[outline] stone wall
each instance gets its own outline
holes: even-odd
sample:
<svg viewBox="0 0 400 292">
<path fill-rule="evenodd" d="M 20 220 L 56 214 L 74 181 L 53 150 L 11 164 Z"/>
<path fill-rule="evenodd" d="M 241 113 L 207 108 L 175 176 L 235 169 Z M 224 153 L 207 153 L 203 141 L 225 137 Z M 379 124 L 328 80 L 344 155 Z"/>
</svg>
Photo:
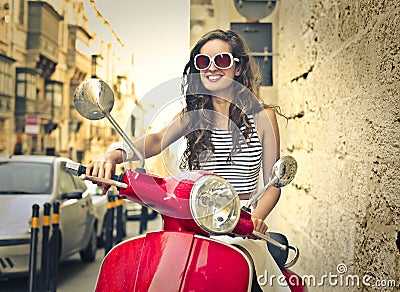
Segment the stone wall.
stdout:
<svg viewBox="0 0 400 292">
<path fill-rule="evenodd" d="M 328 284 L 327 279 L 324 291 L 356 290 L 369 291 L 399 289 L 391 287 L 379 288 L 361 284 L 364 274 L 372 286 L 378 280 L 381 284 L 394 285 L 388 280 L 395 280 L 400 284 L 400 255 L 395 243 L 397 233 L 400 229 L 400 154 L 399 150 L 400 126 L 400 7 L 398 1 L 356 0 L 306 0 L 302 1 L 280 1 L 277 27 L 278 61 L 278 103 L 289 120 L 280 119 L 282 154 L 292 154 L 299 162 L 298 174 L 292 185 L 285 188 L 280 202 L 274 211 L 271 220 L 271 229 L 277 228 L 287 234 L 290 240 L 301 249 L 302 255 L 294 270 L 304 275 L 323 276 L 330 272 L 339 275 L 356 275 L 360 277 L 360 287 Z M 340 274 L 337 270 L 339 263 L 347 266 L 347 273 Z M 323 289 L 310 287 L 311 292 Z"/>
</svg>

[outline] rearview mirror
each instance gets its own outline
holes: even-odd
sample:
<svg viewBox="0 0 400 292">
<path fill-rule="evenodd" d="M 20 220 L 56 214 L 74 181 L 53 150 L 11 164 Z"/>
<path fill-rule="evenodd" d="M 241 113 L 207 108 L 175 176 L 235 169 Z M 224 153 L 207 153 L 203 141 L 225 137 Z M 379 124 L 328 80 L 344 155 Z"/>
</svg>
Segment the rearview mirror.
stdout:
<svg viewBox="0 0 400 292">
<path fill-rule="evenodd" d="M 73 190 L 62 194 L 61 197 L 63 200 L 78 199 L 76 200 L 82 199 L 83 195 L 82 191 L 78 190 Z"/>
<path fill-rule="evenodd" d="M 279 188 L 283 187 L 290 183 L 294 178 L 297 171 L 297 163 L 295 159 L 291 156 L 283 156 L 277 161 L 275 163 L 272 167 L 270 172 L 268 184 L 263 187 L 262 190 L 253 196 L 251 196 L 246 206 L 245 205 L 245 210 L 250 210 L 251 205 L 256 202 L 262 197 L 266 190 L 272 186 Z"/>
<path fill-rule="evenodd" d="M 74 105 L 77 111 L 85 118 L 91 120 L 98 120 L 106 117 L 115 129 L 121 136 L 136 156 L 140 162 L 140 168 L 144 168 L 145 161 L 143 156 L 140 152 L 134 145 L 128 136 L 113 118 L 110 113 L 114 104 L 114 95 L 112 90 L 107 83 L 99 79 L 94 78 L 83 81 L 79 84 L 75 90 L 74 95 Z"/>
<path fill-rule="evenodd" d="M 291 156 L 283 156 L 274 164 L 270 172 L 269 180 L 274 181 L 273 186 L 277 187 L 281 187 L 285 186 L 291 182 L 294 178 L 297 171 L 297 163 L 295 159 Z"/>
<path fill-rule="evenodd" d="M 101 119 L 105 117 L 109 114 L 113 107 L 114 103 L 114 95 L 111 89 L 108 84 L 103 81 L 99 79 L 92 78 L 84 81 L 78 85 L 74 93 L 74 101 L 75 107 L 80 114 L 84 117 L 90 120 L 97 120 Z"/>
</svg>

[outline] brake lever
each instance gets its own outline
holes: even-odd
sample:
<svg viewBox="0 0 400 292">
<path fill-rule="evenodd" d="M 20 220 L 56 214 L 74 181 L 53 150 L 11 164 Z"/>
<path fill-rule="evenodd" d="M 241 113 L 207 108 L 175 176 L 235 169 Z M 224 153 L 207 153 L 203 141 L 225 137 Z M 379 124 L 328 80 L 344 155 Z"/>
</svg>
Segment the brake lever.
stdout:
<svg viewBox="0 0 400 292">
<path fill-rule="evenodd" d="M 83 174 L 78 177 L 81 178 L 83 180 L 87 179 L 96 183 L 106 184 L 118 187 L 118 188 L 122 188 L 125 189 L 129 186 L 125 183 L 121 182 L 110 179 L 95 177 L 97 176 L 91 176 L 84 174 Z"/>
<path fill-rule="evenodd" d="M 257 237 L 266 241 L 276 246 L 282 250 L 287 250 L 288 248 L 287 246 L 280 243 L 274 239 L 272 239 L 269 235 L 265 234 L 263 234 L 257 231 L 253 231 L 252 234 Z"/>
</svg>

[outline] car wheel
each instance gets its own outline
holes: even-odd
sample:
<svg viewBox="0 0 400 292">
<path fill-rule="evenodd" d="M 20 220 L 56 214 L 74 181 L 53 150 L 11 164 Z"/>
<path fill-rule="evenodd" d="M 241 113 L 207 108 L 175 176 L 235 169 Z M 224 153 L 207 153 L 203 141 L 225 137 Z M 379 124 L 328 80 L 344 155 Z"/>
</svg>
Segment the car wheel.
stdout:
<svg viewBox="0 0 400 292">
<path fill-rule="evenodd" d="M 85 262 L 94 262 L 96 257 L 97 245 L 97 239 L 96 235 L 95 228 L 93 228 L 88 245 L 85 249 L 80 251 L 80 256 L 82 261 Z"/>
</svg>

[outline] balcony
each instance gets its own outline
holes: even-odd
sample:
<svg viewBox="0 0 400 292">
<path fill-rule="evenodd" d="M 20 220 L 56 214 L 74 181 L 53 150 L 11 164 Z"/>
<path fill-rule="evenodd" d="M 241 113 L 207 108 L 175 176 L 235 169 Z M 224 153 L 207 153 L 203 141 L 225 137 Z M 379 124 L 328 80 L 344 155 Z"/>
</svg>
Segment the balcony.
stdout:
<svg viewBox="0 0 400 292">
<path fill-rule="evenodd" d="M 50 77 L 54 71 L 57 64 L 58 56 L 58 41 L 59 23 L 62 18 L 48 3 L 40 1 L 29 1 L 28 32 L 27 46 L 28 52 L 28 67 L 36 68 L 40 74 L 46 79 Z"/>
<path fill-rule="evenodd" d="M 91 64 L 89 46 L 90 39 L 93 37 L 82 27 L 77 25 L 68 25 L 69 41 L 68 51 L 67 58 L 67 64 L 68 68 L 72 71 L 72 84 L 78 84 L 84 80 L 89 72 Z"/>
</svg>

